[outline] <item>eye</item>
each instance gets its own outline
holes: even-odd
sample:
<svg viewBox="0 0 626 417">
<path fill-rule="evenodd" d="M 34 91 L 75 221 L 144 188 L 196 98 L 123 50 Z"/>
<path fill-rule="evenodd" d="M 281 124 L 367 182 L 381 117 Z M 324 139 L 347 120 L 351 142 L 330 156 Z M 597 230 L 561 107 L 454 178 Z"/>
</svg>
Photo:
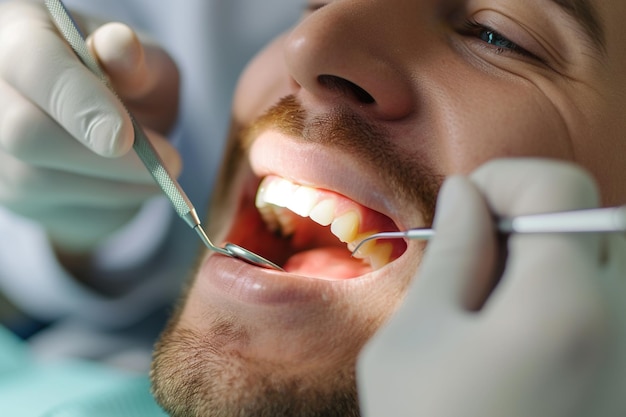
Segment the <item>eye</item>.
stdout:
<svg viewBox="0 0 626 417">
<path fill-rule="evenodd" d="M 466 20 L 464 24 L 464 34 L 468 36 L 473 36 L 485 43 L 494 47 L 495 47 L 495 54 L 512 53 L 542 62 L 543 60 L 519 45 L 504 36 L 495 30 L 485 25 L 473 20 Z"/>
</svg>

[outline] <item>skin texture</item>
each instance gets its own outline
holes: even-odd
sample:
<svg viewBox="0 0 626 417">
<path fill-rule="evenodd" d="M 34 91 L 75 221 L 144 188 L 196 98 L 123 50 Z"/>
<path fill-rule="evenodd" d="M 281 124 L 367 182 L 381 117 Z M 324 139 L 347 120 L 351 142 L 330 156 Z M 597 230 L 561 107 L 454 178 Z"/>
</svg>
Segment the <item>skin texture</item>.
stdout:
<svg viewBox="0 0 626 417">
<path fill-rule="evenodd" d="M 259 178 L 269 173 L 336 192 L 391 217 L 400 228 L 430 223 L 437 186 L 445 176 L 467 174 L 491 159 L 503 157 L 543 157 L 573 162 L 585 168 L 598 183 L 602 206 L 626 203 L 622 163 L 625 147 L 626 118 L 621 114 L 626 106 L 626 53 L 624 49 L 626 4 L 619 0 L 600 2 L 596 10 L 604 29 L 604 49 L 596 47 L 573 17 L 552 1 L 338 0 L 312 3 L 301 21 L 259 54 L 242 75 L 234 101 L 233 126 L 223 174 L 209 219 L 210 235 L 257 249 L 240 225 L 248 216 Z M 204 253 L 178 309 L 156 349 L 153 373 L 154 395 L 171 415 L 342 416 L 359 415 L 353 369 L 361 347 L 397 308 L 419 264 L 423 247 L 412 242 L 403 256 L 382 269 L 352 280 L 321 280 L 256 270 Z M 502 41 L 494 45 L 492 29 L 524 50 Z M 286 95 L 292 108 L 274 107 Z M 279 116 L 265 116 L 255 124 L 271 107 Z M 477 30 L 467 20 L 489 27 Z"/>
</svg>

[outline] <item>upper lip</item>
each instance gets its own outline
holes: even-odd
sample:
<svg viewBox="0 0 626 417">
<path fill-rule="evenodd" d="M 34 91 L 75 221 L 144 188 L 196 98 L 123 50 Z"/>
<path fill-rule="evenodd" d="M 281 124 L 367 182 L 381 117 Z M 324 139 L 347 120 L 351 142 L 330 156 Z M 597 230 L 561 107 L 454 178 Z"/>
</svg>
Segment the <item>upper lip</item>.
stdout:
<svg viewBox="0 0 626 417">
<path fill-rule="evenodd" d="M 277 175 L 299 184 L 329 190 L 342 195 L 370 209 L 380 212 L 393 220 L 400 230 L 424 224 L 424 216 L 416 208 L 406 209 L 407 202 L 394 200 L 389 186 L 382 177 L 369 169 L 366 164 L 355 156 L 338 151 L 330 147 L 304 143 L 275 130 L 268 129 L 257 137 L 250 151 L 250 161 L 254 174 L 259 177 L 270 175 Z"/>
</svg>

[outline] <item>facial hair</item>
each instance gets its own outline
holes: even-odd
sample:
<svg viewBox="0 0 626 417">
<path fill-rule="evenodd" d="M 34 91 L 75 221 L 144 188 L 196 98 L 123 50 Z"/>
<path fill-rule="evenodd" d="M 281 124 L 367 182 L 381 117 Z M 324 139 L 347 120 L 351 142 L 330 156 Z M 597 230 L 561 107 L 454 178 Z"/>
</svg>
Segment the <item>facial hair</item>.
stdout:
<svg viewBox="0 0 626 417">
<path fill-rule="evenodd" d="M 282 364 L 251 360 L 226 347 L 232 342 L 240 343 L 246 339 L 245 331 L 237 328 L 235 319 L 221 317 L 215 319 L 210 334 L 201 334 L 195 331 L 168 326 L 157 346 L 151 374 L 154 395 L 157 401 L 172 417 L 193 416 L 228 417 L 358 417 L 359 413 L 354 374 L 354 363 L 347 362 L 332 374 L 317 375 L 313 372 L 304 375 L 296 374 Z"/>
</svg>

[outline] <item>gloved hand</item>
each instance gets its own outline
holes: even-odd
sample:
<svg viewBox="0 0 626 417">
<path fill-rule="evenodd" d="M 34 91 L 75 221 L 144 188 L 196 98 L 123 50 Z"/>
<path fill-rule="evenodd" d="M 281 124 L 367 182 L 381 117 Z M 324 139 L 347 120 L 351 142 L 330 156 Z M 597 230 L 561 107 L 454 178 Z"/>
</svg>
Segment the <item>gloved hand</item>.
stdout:
<svg viewBox="0 0 626 417">
<path fill-rule="evenodd" d="M 76 253 L 86 252 L 129 220 L 145 200 L 160 192 L 154 181 L 131 148 L 134 136 L 131 122 L 119 101 L 78 59 L 54 26 L 42 2 L 11 1 L 0 4 L 0 204 L 19 214 L 36 220 L 47 230 L 54 244 L 61 250 Z M 178 153 L 163 136 L 172 126 L 177 116 L 179 81 L 177 68 L 169 56 L 155 45 L 140 42 L 137 35 L 127 26 L 112 23 L 102 26 L 90 35 L 88 44 L 108 75 L 119 96 L 144 127 L 151 141 L 173 174 L 178 175 L 181 165 Z M 83 28 L 89 27 L 89 21 L 81 19 Z"/>
<path fill-rule="evenodd" d="M 545 212 L 589 208 L 597 204 L 597 192 L 590 178 L 572 165 L 540 160 L 498 160 L 481 167 L 470 178 L 454 177 L 446 182 L 440 195 L 435 222 L 436 236 L 429 244 L 419 271 L 398 311 L 366 346 L 359 359 L 357 372 L 360 402 L 364 416 L 493 417 L 573 417 L 618 417 L 626 415 L 626 287 L 626 248 L 624 235 L 514 235 L 509 237 L 506 264 L 500 258 L 492 215 L 504 217 Z"/>
</svg>

